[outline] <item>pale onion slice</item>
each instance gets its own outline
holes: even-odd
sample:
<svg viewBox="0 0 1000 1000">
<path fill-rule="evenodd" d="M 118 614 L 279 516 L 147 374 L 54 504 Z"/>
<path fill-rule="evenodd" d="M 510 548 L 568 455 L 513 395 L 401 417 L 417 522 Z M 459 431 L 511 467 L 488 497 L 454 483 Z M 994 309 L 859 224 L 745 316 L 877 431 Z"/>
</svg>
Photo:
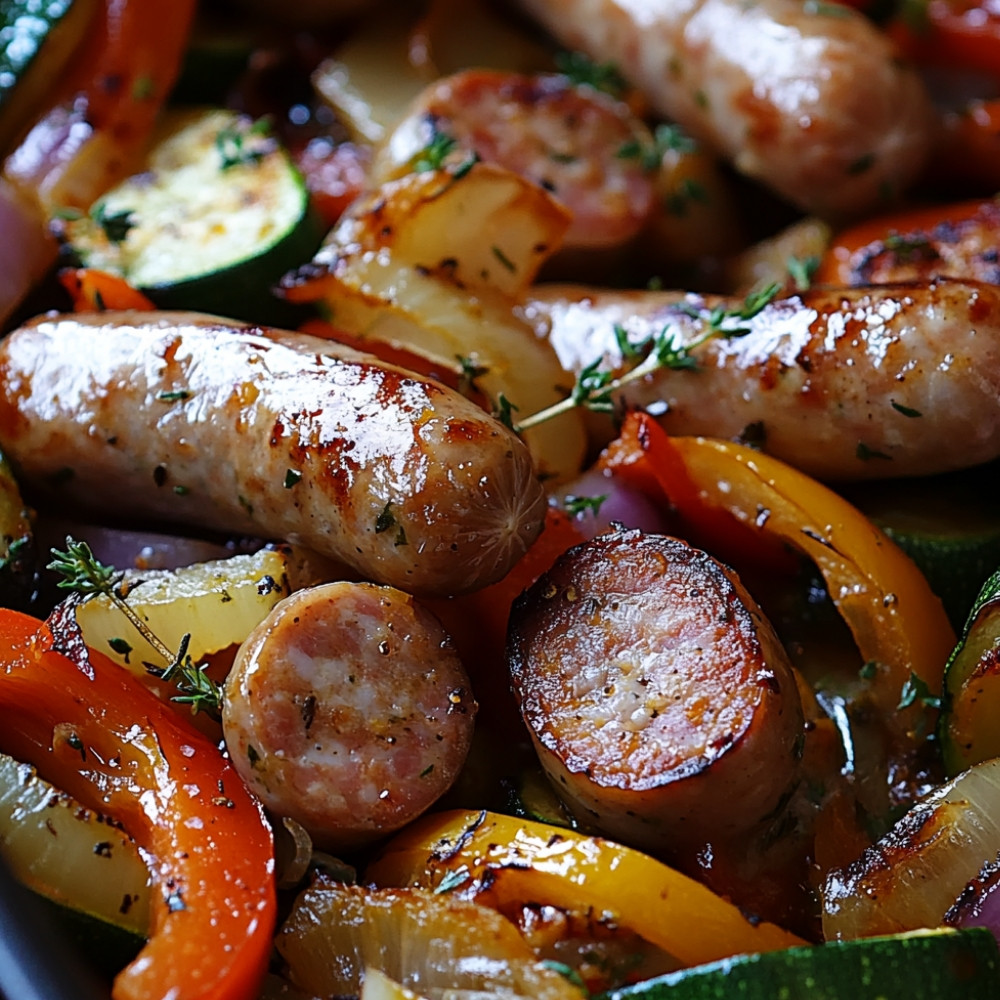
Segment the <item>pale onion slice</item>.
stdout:
<svg viewBox="0 0 1000 1000">
<path fill-rule="evenodd" d="M 364 972 L 360 996 L 360 1000 L 426 1000 L 421 995 L 397 982 L 375 967 L 367 967 Z"/>
<path fill-rule="evenodd" d="M 40 778 L 32 767 L 0 753 L 0 854 L 19 881 L 50 899 L 145 937 L 149 921 L 149 872 L 132 840 L 104 817 L 82 807 L 79 802 Z"/>
<path fill-rule="evenodd" d="M 277 937 L 276 947 L 288 966 L 288 978 L 298 988 L 316 996 L 358 995 L 366 968 L 375 968 L 405 988 L 431 1000 L 475 994 L 514 998 L 531 997 L 541 1000 L 580 1000 L 580 991 L 560 974 L 539 961 L 512 923 L 495 911 L 469 901 L 418 889 L 373 889 L 320 879 L 301 893 Z"/>
<path fill-rule="evenodd" d="M 403 12 L 393 9 L 388 17 L 386 10 L 378 10 L 348 36 L 329 58 L 320 63 L 312 74 L 312 86 L 334 110 L 354 142 L 368 145 L 380 142 L 409 109 L 410 104 L 433 78 L 429 66 L 419 66 L 410 58 L 411 24 Z"/>
<path fill-rule="evenodd" d="M 571 214 L 541 186 L 499 165 L 469 162 L 467 166 L 458 165 L 454 170 L 428 170 L 405 173 L 356 200 L 329 235 L 316 261 L 368 254 L 388 255 L 397 267 L 409 267 L 434 276 L 467 292 L 491 291 L 515 299 L 526 293 L 542 265 L 559 248 L 571 222 Z"/>
<path fill-rule="evenodd" d="M 129 570 L 124 574 L 127 602 L 167 648 L 176 652 L 184 635 L 190 634 L 189 654 L 194 662 L 244 640 L 279 600 L 300 587 L 317 582 L 316 575 L 323 573 L 308 562 L 308 553 L 291 546 L 279 546 L 171 570 Z M 144 678 L 146 662 L 161 669 L 168 664 L 108 598 L 100 595 L 77 606 L 76 617 L 86 643 Z"/>
<path fill-rule="evenodd" d="M 826 939 L 849 939 L 940 926 L 960 895 L 982 870 L 1000 858 L 1000 759 L 991 759 L 967 770 L 914 806 L 886 836 L 845 869 L 829 873 L 823 889 L 823 928 Z"/>
<path fill-rule="evenodd" d="M 422 19 L 418 22 L 411 37 L 410 54 L 414 63 L 426 68 L 435 79 L 469 68 L 503 69 L 518 73 L 550 72 L 554 69 L 553 48 L 523 21 L 518 21 L 486 0 L 431 0 Z"/>
<path fill-rule="evenodd" d="M 475 383 L 496 403 L 503 397 L 514 406 L 513 421 L 551 406 L 567 394 L 575 379 L 562 368 L 552 347 L 515 316 L 515 298 L 534 277 L 540 264 L 559 245 L 568 217 L 542 189 L 502 168 L 478 164 L 458 176 L 445 170 L 414 174 L 382 186 L 376 194 L 359 202 L 334 230 L 309 268 L 304 282 L 286 289 L 290 298 L 301 301 L 322 297 L 334 326 L 358 338 L 375 340 L 420 353 L 442 367 L 461 373 L 463 358 L 480 370 Z M 586 446 L 585 424 L 579 411 L 571 411 L 524 434 L 539 472 L 561 481 L 578 473 Z"/>
</svg>

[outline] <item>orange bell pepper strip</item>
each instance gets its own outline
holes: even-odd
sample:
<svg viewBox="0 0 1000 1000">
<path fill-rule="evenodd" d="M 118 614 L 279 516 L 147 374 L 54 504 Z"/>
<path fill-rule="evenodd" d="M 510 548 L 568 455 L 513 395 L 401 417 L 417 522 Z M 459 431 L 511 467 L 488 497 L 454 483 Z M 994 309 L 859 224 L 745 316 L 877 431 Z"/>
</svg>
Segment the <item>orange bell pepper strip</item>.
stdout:
<svg viewBox="0 0 1000 1000">
<path fill-rule="evenodd" d="M 902 736 L 920 729 L 922 705 L 899 709 L 904 691 L 914 675 L 936 696 L 942 692 L 944 665 L 955 643 L 955 635 L 941 602 L 910 558 L 852 505 L 825 486 L 780 461 L 734 442 L 701 438 L 670 438 L 648 414 L 628 414 L 620 435 L 602 455 L 602 465 L 641 488 L 655 484 L 662 502 L 670 502 L 682 519 L 703 525 L 710 516 L 737 522 L 753 534 L 789 545 L 812 560 L 823 576 L 831 599 L 849 628 L 864 660 L 875 668 L 870 689 L 874 703 Z"/>
<path fill-rule="evenodd" d="M 66 268 L 59 271 L 58 280 L 70 295 L 74 312 L 99 312 L 107 310 L 129 310 L 150 311 L 155 309 L 154 303 L 120 276 L 94 268 Z"/>
<path fill-rule="evenodd" d="M 701 884 L 641 852 L 599 837 L 586 836 L 563 828 L 495 813 L 458 810 L 424 816 L 392 839 L 365 871 L 365 880 L 380 886 L 416 886 L 450 891 L 500 910 L 523 901 L 575 910 L 611 914 L 617 925 L 635 932 L 688 967 L 740 954 L 777 950 L 805 943 L 801 938 L 767 921 L 752 921 L 736 907 Z"/>
<path fill-rule="evenodd" d="M 153 892 L 151 935 L 136 959 L 114 979 L 113 1000 L 249 1000 L 257 996 L 268 962 L 276 914 L 272 834 L 259 806 L 219 749 L 127 672 L 93 650 L 88 659 L 60 652 L 50 626 L 29 616 L 0 609 L 0 749 L 35 766 L 41 775 L 88 807 L 118 820 L 149 857 Z"/>
<path fill-rule="evenodd" d="M 132 170 L 176 78 L 194 14 L 197 0 L 173 0 L 169 3 L 152 3 L 147 0 L 103 0 L 69 67 L 52 89 L 46 110 L 7 160 L 4 171 L 9 180 L 36 194 L 46 211 L 69 207 L 86 210 L 97 197 Z"/>
</svg>

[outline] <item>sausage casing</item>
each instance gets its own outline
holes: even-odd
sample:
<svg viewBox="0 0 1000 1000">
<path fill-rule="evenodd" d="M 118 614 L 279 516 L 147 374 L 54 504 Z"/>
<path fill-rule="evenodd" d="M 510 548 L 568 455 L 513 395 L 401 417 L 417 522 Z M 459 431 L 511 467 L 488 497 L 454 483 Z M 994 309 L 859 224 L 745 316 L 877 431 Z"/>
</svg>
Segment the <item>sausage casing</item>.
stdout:
<svg viewBox="0 0 1000 1000">
<path fill-rule="evenodd" d="M 151 519 L 296 542 L 344 562 L 368 578 L 413 592 L 448 594 L 474 589 L 502 577 L 542 529 L 545 501 L 526 447 L 505 427 L 454 391 L 331 342 L 190 314 L 105 314 L 42 318 L 12 333 L 0 347 L 0 444 L 27 484 L 63 504 L 80 505 L 112 516 Z"/>
<path fill-rule="evenodd" d="M 796 0 L 697 0 L 520 0 L 564 45 L 584 51 L 599 63 L 612 62 L 646 95 L 657 111 L 729 157 L 742 172 L 763 182 L 806 211 L 825 216 L 858 214 L 885 203 L 885 198 L 915 176 L 925 159 L 932 132 L 932 108 L 916 73 L 902 64 L 890 40 L 863 16 L 841 4 L 804 4 Z"/>
<path fill-rule="evenodd" d="M 631 407 L 650 410 L 670 434 L 738 438 L 752 434 L 765 451 L 822 480 L 849 480 L 937 474 L 990 461 L 1000 454 L 1000 287 L 978 281 L 945 280 L 842 289 L 817 288 L 770 303 L 731 335 L 713 336 L 692 351 L 694 371 L 663 367 L 624 388 L 621 394 Z M 580 287 L 538 286 L 525 310 L 538 331 L 548 336 L 565 368 L 578 373 L 598 358 L 614 370 L 624 363 L 614 330 L 620 324 L 635 343 L 669 330 L 684 345 L 704 337 L 714 309 L 739 310 L 741 301 L 664 292 L 602 292 Z"/>
</svg>

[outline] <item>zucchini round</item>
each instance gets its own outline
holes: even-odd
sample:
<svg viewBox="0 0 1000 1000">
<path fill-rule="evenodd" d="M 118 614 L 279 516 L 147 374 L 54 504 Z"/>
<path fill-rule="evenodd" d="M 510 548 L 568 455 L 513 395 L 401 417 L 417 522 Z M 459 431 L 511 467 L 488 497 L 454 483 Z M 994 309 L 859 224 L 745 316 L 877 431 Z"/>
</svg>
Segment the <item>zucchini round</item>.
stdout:
<svg viewBox="0 0 1000 1000">
<path fill-rule="evenodd" d="M 83 218 L 63 220 L 60 233 L 66 256 L 72 263 L 118 274 L 162 308 L 198 311 L 273 325 L 294 325 L 300 312 L 273 294 L 272 288 L 283 274 L 311 259 L 322 239 L 324 228 L 311 205 L 304 179 L 264 122 L 224 110 L 201 110 L 174 115 L 158 136 L 143 170 L 106 193 Z"/>
<path fill-rule="evenodd" d="M 1000 995 L 1000 957 L 993 933 L 981 927 L 962 930 L 938 929 L 874 938 L 832 942 L 825 945 L 741 956 L 683 970 L 604 994 L 601 1000 L 772 1000 L 950 1000 L 993 1000 Z"/>
</svg>

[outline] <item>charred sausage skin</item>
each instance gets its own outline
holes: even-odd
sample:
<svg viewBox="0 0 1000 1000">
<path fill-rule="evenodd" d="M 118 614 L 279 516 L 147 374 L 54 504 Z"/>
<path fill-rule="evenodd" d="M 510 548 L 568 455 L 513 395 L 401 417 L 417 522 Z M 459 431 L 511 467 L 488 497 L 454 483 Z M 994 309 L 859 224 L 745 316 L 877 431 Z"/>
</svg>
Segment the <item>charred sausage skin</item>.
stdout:
<svg viewBox="0 0 1000 1000">
<path fill-rule="evenodd" d="M 734 573 L 708 555 L 671 536 L 629 531 L 612 531 L 568 550 L 513 606 L 508 635 L 508 655 L 514 692 L 542 763 L 555 788 L 582 822 L 622 841 L 659 854 L 697 850 L 705 841 L 728 841 L 748 833 L 777 808 L 798 779 L 803 712 L 792 668 L 772 627 Z"/>
<path fill-rule="evenodd" d="M 990 461 L 1000 454 L 1000 287 L 973 281 L 946 279 L 860 288 L 814 289 L 770 303 L 732 336 L 715 336 L 691 351 L 698 369 L 677 371 L 665 366 L 622 392 L 630 406 L 651 410 L 670 434 L 737 438 L 752 430 L 765 451 L 822 480 L 844 480 L 930 475 Z M 525 309 L 538 332 L 549 337 L 566 370 L 577 372 L 601 356 L 612 369 L 623 364 L 613 329 L 619 323 L 636 343 L 669 328 L 688 345 L 703 335 L 712 309 L 740 309 L 742 301 L 665 292 L 602 292 L 577 286 L 537 286 Z"/>
<path fill-rule="evenodd" d="M 291 816 L 304 826 L 318 846 L 334 850 L 351 849 L 396 830 L 431 806 L 451 785 L 463 765 L 470 746 L 476 708 L 468 679 L 454 646 L 437 619 L 410 596 L 394 588 L 365 583 L 335 582 L 301 590 L 280 602 L 241 646 L 226 682 L 223 715 L 224 734 L 235 766 L 245 781 L 277 815 Z"/>
<path fill-rule="evenodd" d="M 658 113 L 678 123 L 733 161 L 738 170 L 764 183 L 804 210 L 828 217 L 859 214 L 885 203 L 886 197 L 915 177 L 926 157 L 932 133 L 932 108 L 916 72 L 902 65 L 892 43 L 872 23 L 845 5 L 804 4 L 795 0 L 697 0 L 519 0 L 565 46 L 583 51 L 599 62 L 612 62 L 646 95 Z"/>
<path fill-rule="evenodd" d="M 0 447 L 16 465 L 25 483 L 62 503 L 78 504 L 114 516 L 151 519 L 297 542 L 342 561 L 367 578 L 423 593 L 448 594 L 471 590 L 501 578 L 542 529 L 545 501 L 526 447 L 508 429 L 452 390 L 328 341 L 191 314 L 107 314 L 43 317 L 12 333 L 0 346 Z"/>
</svg>

